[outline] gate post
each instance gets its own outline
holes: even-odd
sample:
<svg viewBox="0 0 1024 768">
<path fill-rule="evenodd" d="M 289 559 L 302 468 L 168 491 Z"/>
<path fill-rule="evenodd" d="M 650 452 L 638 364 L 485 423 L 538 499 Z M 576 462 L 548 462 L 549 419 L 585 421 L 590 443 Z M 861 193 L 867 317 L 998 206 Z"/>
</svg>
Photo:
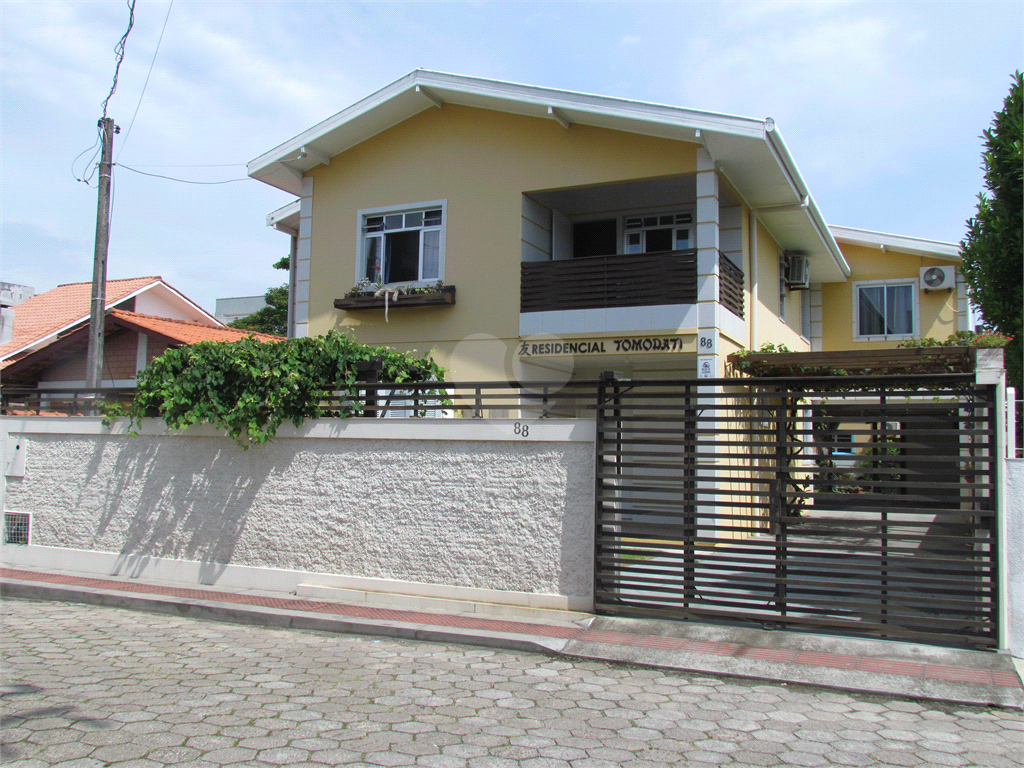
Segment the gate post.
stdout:
<svg viewBox="0 0 1024 768">
<path fill-rule="evenodd" d="M 1019 569 L 1019 561 L 1024 556 L 1024 552 L 1010 552 L 1008 546 L 1011 542 L 1009 521 L 1010 511 L 1007 507 L 1007 469 L 1005 435 L 1006 393 L 1005 373 L 1002 349 L 976 349 L 975 354 L 975 380 L 977 385 L 996 385 L 995 412 L 995 445 L 988 450 L 992 460 L 990 465 L 995 495 L 996 523 L 992 545 L 992 555 L 996 560 L 998 573 L 995 605 L 998 634 L 997 647 L 1001 652 L 1011 651 L 1011 639 L 1015 635 L 1014 627 L 1024 622 L 1024 595 L 1014 593 L 1011 581 L 1010 560 Z M 1024 579 L 1024 575 L 1018 572 L 1013 575 L 1018 587 Z M 1024 645 L 1024 638 L 1016 638 L 1017 643 Z M 1019 510 L 1015 510 L 1018 521 L 1021 516 Z M 1024 652 L 1018 647 L 1018 653 Z"/>
</svg>

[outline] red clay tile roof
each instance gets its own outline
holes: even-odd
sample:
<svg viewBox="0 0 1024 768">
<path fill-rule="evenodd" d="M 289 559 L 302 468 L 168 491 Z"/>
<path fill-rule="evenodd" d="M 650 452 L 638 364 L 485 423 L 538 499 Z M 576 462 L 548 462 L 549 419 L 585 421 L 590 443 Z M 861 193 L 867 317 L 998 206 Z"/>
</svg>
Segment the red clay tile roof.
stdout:
<svg viewBox="0 0 1024 768">
<path fill-rule="evenodd" d="M 262 342 L 274 342 L 287 340 L 284 337 L 230 328 L 213 328 L 197 323 L 158 317 L 115 309 L 108 312 L 108 316 L 112 317 L 143 330 L 162 335 L 183 344 L 194 344 L 202 341 L 235 342 L 251 336 Z"/>
<path fill-rule="evenodd" d="M 109 332 L 116 326 L 151 335 L 161 336 L 169 340 L 172 346 L 191 345 L 202 341 L 235 342 L 251 336 L 262 342 L 286 341 L 283 337 L 229 328 L 213 328 L 202 324 L 119 310 L 108 310 L 106 327 Z M 62 357 L 87 345 L 88 317 L 58 338 L 54 343 L 35 349 L 25 349 L 1 361 L 0 368 L 9 373 L 8 368 L 28 358 L 32 359 L 28 369 L 24 365 L 12 370 L 23 374 L 26 370 L 35 370 L 52 364 Z"/>
<path fill-rule="evenodd" d="M 67 326 L 88 317 L 90 313 L 91 282 L 63 284 L 16 305 L 14 335 L 12 341 L 0 346 L 0 357 L 7 355 Z M 161 280 L 158 275 L 109 281 L 106 285 L 106 302 L 109 307 L 135 292 Z"/>
</svg>

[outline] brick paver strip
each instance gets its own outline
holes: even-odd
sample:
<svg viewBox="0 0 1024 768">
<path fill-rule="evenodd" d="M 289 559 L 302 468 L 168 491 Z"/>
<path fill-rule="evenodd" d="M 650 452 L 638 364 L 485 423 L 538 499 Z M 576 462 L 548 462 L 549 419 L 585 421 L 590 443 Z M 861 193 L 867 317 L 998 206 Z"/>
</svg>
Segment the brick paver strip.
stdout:
<svg viewBox="0 0 1024 768">
<path fill-rule="evenodd" d="M 353 605 L 332 602 L 157 585 L 117 580 L 64 575 L 0 567 L 0 577 L 22 580 L 244 605 L 400 622 L 538 636 L 598 643 L 790 663 L 827 668 L 841 669 L 1015 688 L 1024 688 L 1017 676 L 1007 672 L 911 662 L 862 658 L 848 655 L 752 647 L 734 643 L 693 640 L 493 619 Z"/>
</svg>

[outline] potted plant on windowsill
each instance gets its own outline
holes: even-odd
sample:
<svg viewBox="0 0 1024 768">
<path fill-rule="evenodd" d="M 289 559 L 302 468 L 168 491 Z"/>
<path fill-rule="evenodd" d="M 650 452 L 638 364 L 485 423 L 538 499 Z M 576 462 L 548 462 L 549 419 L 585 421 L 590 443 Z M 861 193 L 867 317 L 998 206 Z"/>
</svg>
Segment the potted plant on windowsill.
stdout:
<svg viewBox="0 0 1024 768">
<path fill-rule="evenodd" d="M 426 287 L 415 287 L 407 285 L 388 286 L 381 283 L 371 283 L 368 279 L 364 278 L 341 298 L 333 300 L 335 309 L 352 310 L 386 308 L 384 309 L 437 305 L 452 305 L 456 303 L 456 288 L 452 285 L 444 285 L 442 279 Z"/>
</svg>

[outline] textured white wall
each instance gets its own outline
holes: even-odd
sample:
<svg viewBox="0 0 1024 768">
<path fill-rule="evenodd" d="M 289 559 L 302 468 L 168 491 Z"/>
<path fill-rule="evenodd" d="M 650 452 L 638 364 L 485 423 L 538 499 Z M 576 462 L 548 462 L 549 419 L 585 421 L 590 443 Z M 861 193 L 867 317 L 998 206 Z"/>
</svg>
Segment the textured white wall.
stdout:
<svg viewBox="0 0 1024 768">
<path fill-rule="evenodd" d="M 1014 656 L 1024 660 L 1024 459 L 1004 459 L 1005 482 L 1004 489 L 1006 496 L 1002 505 L 1006 515 L 1006 540 L 1002 548 L 1002 554 L 1006 558 L 1007 570 L 1007 625 L 1009 636 L 1004 644 Z"/>
<path fill-rule="evenodd" d="M 452 439 L 452 430 L 468 436 L 477 425 L 450 419 L 432 429 L 450 431 L 443 439 L 394 439 L 397 426 L 382 427 L 386 439 L 306 436 L 285 437 L 244 452 L 226 437 L 189 435 L 123 437 L 97 434 L 21 433 L 27 459 L 24 478 L 7 477 L 5 509 L 32 513 L 32 545 L 204 562 L 207 584 L 228 564 L 545 594 L 584 596 L 591 592 L 594 465 L 592 441 Z M 361 420 L 360 433 L 370 435 L 376 425 Z M 494 431 L 494 422 L 478 428 Z"/>
</svg>

